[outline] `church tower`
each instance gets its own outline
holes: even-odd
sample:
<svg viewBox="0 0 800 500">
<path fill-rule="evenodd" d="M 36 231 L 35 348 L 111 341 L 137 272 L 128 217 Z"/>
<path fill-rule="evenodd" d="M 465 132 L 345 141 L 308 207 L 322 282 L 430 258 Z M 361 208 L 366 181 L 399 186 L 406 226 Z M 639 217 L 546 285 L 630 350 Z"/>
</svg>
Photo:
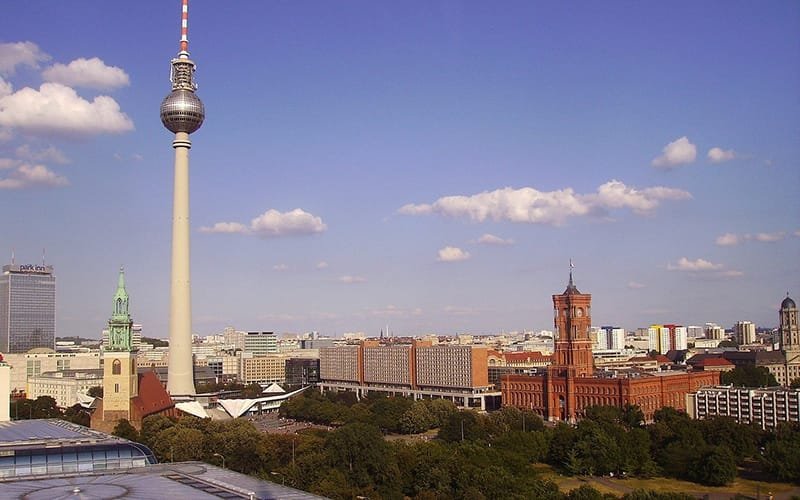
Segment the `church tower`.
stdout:
<svg viewBox="0 0 800 500">
<path fill-rule="evenodd" d="M 787 294 L 786 298 L 782 301 L 779 313 L 779 330 L 780 348 L 785 354 L 787 363 L 800 363 L 800 327 L 798 324 L 798 310 L 795 302 Z"/>
<path fill-rule="evenodd" d="M 131 400 L 138 395 L 138 380 L 136 352 L 132 343 L 132 328 L 133 322 L 129 313 L 129 298 L 125 286 L 124 270 L 120 268 L 117 291 L 114 296 L 113 311 L 108 323 L 109 337 L 108 347 L 103 356 L 104 373 L 103 382 L 103 394 L 102 419 L 111 430 L 121 418 L 131 421 Z"/>
<path fill-rule="evenodd" d="M 591 294 L 582 294 L 574 284 L 572 270 L 573 266 L 570 260 L 570 272 L 568 286 L 562 294 L 552 296 L 554 309 L 554 324 L 557 334 L 557 338 L 555 342 L 554 365 L 561 371 L 565 370 L 574 377 L 590 377 L 594 371 L 592 351 L 592 342 L 590 337 L 591 317 Z"/>
</svg>

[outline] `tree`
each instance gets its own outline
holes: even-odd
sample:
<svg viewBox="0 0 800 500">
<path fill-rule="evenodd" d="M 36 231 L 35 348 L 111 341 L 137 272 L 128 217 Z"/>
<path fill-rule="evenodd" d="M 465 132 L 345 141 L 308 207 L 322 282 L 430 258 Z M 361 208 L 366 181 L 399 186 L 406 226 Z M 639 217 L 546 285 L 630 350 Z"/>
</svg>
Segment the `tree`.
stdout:
<svg viewBox="0 0 800 500">
<path fill-rule="evenodd" d="M 800 388 L 800 377 L 799 377 L 792 380 L 789 386 L 794 389 L 799 388 Z"/>
<path fill-rule="evenodd" d="M 65 410 L 63 418 L 68 421 L 85 427 L 89 427 L 91 423 L 91 417 L 88 411 L 79 404 L 75 404 Z"/>
<path fill-rule="evenodd" d="M 702 454 L 699 460 L 693 464 L 691 471 L 690 478 L 695 481 L 704 484 L 712 486 L 722 486 L 728 484 L 734 480 L 736 476 L 736 465 L 733 454 L 728 447 L 723 445 L 712 447 Z"/>
<path fill-rule="evenodd" d="M 766 469 L 777 478 L 783 481 L 791 481 L 796 483 L 800 482 L 800 448 L 800 425 L 788 424 L 781 424 L 776 431 L 773 440 L 766 444 L 762 459 Z"/>
<path fill-rule="evenodd" d="M 176 425 L 175 421 L 164 415 L 159 414 L 149 416 L 143 419 L 142 426 L 140 433 L 140 442 L 153 449 L 160 433 L 164 430 L 172 427 Z"/>
<path fill-rule="evenodd" d="M 747 365 L 741 365 L 730 371 L 721 373 L 721 383 L 744 387 L 769 387 L 779 385 L 773 374 L 765 367 L 761 366 Z"/>
<path fill-rule="evenodd" d="M 88 395 L 92 397 L 98 398 L 102 398 L 103 396 L 103 387 L 101 386 L 93 386 L 88 389 L 87 394 Z"/>
<path fill-rule="evenodd" d="M 439 431 L 438 437 L 446 442 L 454 442 L 466 440 L 471 441 L 485 439 L 487 435 L 481 416 L 477 412 L 469 410 L 464 410 L 457 413 L 451 414 L 446 424 L 441 427 Z"/>
<path fill-rule="evenodd" d="M 131 441 L 138 442 L 140 438 L 139 433 L 127 419 L 121 419 L 116 425 L 113 430 L 112 434 L 119 437 L 130 440 Z"/>
<path fill-rule="evenodd" d="M 261 397 L 263 393 L 263 389 L 260 384 L 254 382 L 248 385 L 242 389 L 241 394 L 241 398 L 246 398 L 253 399 Z"/>
<path fill-rule="evenodd" d="M 435 419 L 426 406 L 421 400 L 413 403 L 409 409 L 399 418 L 399 425 L 401 432 L 409 434 L 421 433 L 431 428 L 436 424 Z"/>
<path fill-rule="evenodd" d="M 347 478 L 357 487 L 366 487 L 372 485 L 382 485 L 390 482 L 393 476 L 397 476 L 397 468 L 392 466 L 390 458 L 389 448 L 378 428 L 373 425 L 360 423 L 353 423 L 344 426 L 330 433 L 325 444 L 325 448 L 331 460 L 331 465 L 341 464 L 345 466 Z"/>
</svg>

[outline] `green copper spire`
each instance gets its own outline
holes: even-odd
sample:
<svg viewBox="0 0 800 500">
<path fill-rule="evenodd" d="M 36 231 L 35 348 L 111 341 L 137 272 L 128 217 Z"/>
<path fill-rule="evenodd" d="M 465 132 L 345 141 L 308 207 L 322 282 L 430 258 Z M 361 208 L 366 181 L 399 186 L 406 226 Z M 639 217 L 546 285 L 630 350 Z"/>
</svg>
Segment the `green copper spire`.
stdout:
<svg viewBox="0 0 800 500">
<path fill-rule="evenodd" d="M 117 290 L 114 296 L 114 302 L 112 315 L 108 323 L 109 336 L 108 349 L 116 351 L 132 351 L 132 321 L 129 311 L 129 297 L 125 287 L 124 268 L 120 267 Z"/>
</svg>

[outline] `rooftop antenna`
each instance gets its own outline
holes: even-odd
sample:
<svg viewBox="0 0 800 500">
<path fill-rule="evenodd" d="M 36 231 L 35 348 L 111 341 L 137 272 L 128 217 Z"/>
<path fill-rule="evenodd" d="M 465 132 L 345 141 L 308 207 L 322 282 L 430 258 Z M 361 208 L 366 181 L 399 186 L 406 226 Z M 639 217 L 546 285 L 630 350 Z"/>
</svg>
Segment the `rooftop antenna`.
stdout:
<svg viewBox="0 0 800 500">
<path fill-rule="evenodd" d="M 46 265 L 45 262 L 46 249 L 44 248 L 43 247 L 42 254 L 42 266 L 44 267 Z"/>
</svg>

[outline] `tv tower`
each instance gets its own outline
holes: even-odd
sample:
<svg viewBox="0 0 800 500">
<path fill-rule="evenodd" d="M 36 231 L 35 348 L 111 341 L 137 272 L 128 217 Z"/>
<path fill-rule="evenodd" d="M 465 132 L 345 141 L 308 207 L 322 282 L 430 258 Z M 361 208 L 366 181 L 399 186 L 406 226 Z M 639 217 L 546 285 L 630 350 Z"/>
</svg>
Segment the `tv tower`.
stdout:
<svg viewBox="0 0 800 500">
<path fill-rule="evenodd" d="M 182 0 L 181 36 L 179 55 L 171 60 L 171 74 L 172 92 L 161 102 L 160 115 L 163 125 L 175 135 L 172 145 L 175 150 L 171 271 L 168 380 L 167 389 L 171 396 L 193 396 L 195 392 L 191 344 L 192 325 L 191 318 L 189 191 L 189 150 L 191 146 L 189 135 L 199 129 L 204 120 L 205 114 L 203 103 L 195 94 L 196 86 L 193 79 L 195 65 L 188 55 L 188 0 Z"/>
</svg>

